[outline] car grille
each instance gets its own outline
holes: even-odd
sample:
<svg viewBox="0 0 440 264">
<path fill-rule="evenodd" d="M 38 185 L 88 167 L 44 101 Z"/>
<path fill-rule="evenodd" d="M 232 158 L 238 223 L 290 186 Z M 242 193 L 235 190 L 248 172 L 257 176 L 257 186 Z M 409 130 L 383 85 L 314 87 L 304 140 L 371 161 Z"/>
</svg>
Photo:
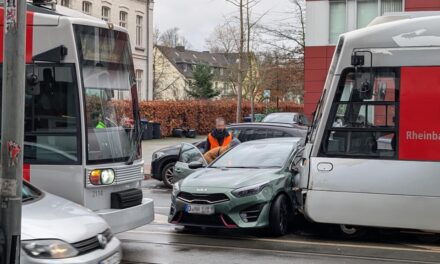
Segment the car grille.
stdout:
<svg viewBox="0 0 440 264">
<path fill-rule="evenodd" d="M 71 244 L 79 253 L 79 255 L 83 255 L 89 253 L 98 249 L 102 249 L 101 245 L 98 239 L 98 235 L 93 237 L 76 243 Z M 113 235 L 110 229 L 106 229 L 103 233 L 100 234 L 102 235 L 106 238 L 108 243 L 112 240 L 113 236 Z"/>
<path fill-rule="evenodd" d="M 195 226 L 213 227 L 222 228 L 235 228 L 236 226 L 235 224 L 228 216 L 219 214 L 209 215 L 195 215 L 184 213 L 181 214 L 183 215 L 177 216 L 175 217 L 180 219 L 178 219 L 178 224 L 184 225 Z"/>
<path fill-rule="evenodd" d="M 221 193 L 213 194 L 193 194 L 185 192 L 182 192 L 178 194 L 177 198 L 183 201 L 188 203 L 205 204 L 212 204 L 224 202 L 229 201 L 229 199 L 227 195 Z"/>
</svg>

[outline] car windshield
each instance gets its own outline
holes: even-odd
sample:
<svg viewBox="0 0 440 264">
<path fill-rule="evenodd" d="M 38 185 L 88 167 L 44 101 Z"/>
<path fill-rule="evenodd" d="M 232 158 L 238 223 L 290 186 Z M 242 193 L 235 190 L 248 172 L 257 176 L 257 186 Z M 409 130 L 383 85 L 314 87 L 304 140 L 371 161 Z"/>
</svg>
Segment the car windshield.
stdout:
<svg viewBox="0 0 440 264">
<path fill-rule="evenodd" d="M 75 29 L 80 59 L 84 87 L 87 129 L 88 150 L 87 155 L 88 161 L 93 163 L 102 162 L 117 162 L 129 160 L 135 150 L 136 140 L 135 129 L 137 121 L 134 117 L 133 102 L 132 98 L 136 95 L 133 67 L 128 35 L 123 32 L 101 28 L 76 25 Z"/>
<path fill-rule="evenodd" d="M 294 114 L 286 113 L 279 113 L 277 114 L 271 114 L 265 117 L 262 122 L 271 123 L 293 123 L 294 121 Z"/>
<path fill-rule="evenodd" d="M 225 154 L 212 164 L 211 168 L 280 168 L 284 165 L 293 149 L 292 144 L 273 143 L 261 142 L 262 143 L 244 144 L 239 145 Z"/>
<path fill-rule="evenodd" d="M 28 184 L 25 182 L 23 182 L 22 191 L 22 201 L 25 202 L 33 200 L 39 197 L 41 194 L 38 190 L 32 187 Z"/>
</svg>

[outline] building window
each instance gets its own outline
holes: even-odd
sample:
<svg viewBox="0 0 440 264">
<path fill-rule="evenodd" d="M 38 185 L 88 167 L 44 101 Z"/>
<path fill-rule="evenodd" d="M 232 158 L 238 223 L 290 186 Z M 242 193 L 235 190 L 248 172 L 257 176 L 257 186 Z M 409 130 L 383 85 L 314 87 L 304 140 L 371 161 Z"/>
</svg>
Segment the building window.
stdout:
<svg viewBox="0 0 440 264">
<path fill-rule="evenodd" d="M 378 0 L 358 0 L 357 5 L 357 28 L 362 28 L 367 26 L 372 20 L 378 16 Z"/>
<path fill-rule="evenodd" d="M 186 64 L 182 64 L 183 70 L 185 72 L 189 71 L 188 70 L 188 65 Z"/>
<path fill-rule="evenodd" d="M 402 0 L 381 0 L 381 15 L 388 12 L 402 12 L 403 10 L 403 5 Z"/>
<path fill-rule="evenodd" d="M 109 7 L 103 6 L 102 9 L 102 20 L 107 21 L 105 22 L 109 22 L 110 21 L 111 13 L 111 9 Z"/>
<path fill-rule="evenodd" d="M 223 76 L 224 74 L 224 68 L 220 68 L 220 76 Z"/>
<path fill-rule="evenodd" d="M 339 36 L 347 31 L 346 10 L 346 2 L 344 1 L 331 1 L 330 4 L 330 22 L 329 24 L 330 28 L 329 43 L 332 44 L 336 44 L 339 38 Z"/>
<path fill-rule="evenodd" d="M 143 70 L 136 70 L 136 77 L 137 89 L 139 101 L 141 98 L 141 94 L 142 94 L 141 92 L 143 88 L 142 86 L 143 84 L 143 72 L 144 74 Z"/>
<path fill-rule="evenodd" d="M 61 6 L 68 7 L 70 8 L 71 4 L 70 0 L 61 0 Z"/>
<path fill-rule="evenodd" d="M 86 14 L 91 15 L 92 13 L 92 3 L 87 1 L 83 1 L 82 4 L 82 12 Z"/>
<path fill-rule="evenodd" d="M 136 46 L 141 47 L 142 47 L 143 43 L 143 17 L 139 15 L 137 15 L 136 18 Z"/>
<path fill-rule="evenodd" d="M 367 26 L 372 20 L 378 16 L 388 12 L 403 12 L 403 5 L 402 0 L 357 0 L 357 28 L 362 28 Z"/>
<path fill-rule="evenodd" d="M 119 18 L 120 21 L 119 24 L 121 27 L 127 28 L 128 13 L 124 11 L 120 11 Z"/>
</svg>

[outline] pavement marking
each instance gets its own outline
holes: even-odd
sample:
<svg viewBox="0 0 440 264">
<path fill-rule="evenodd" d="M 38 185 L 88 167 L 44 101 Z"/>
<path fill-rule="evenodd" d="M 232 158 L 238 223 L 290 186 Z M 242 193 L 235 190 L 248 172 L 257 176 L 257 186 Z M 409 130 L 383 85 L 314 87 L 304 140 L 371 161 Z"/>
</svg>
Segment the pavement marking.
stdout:
<svg viewBox="0 0 440 264">
<path fill-rule="evenodd" d="M 159 214 L 155 214 L 154 222 L 160 224 L 168 224 L 168 217 L 164 215 Z"/>
<path fill-rule="evenodd" d="M 255 238 L 245 237 L 247 238 L 240 237 L 224 236 L 221 238 L 231 238 L 236 239 L 257 241 L 266 242 L 286 243 L 293 244 L 311 245 L 339 247 L 346 247 L 366 249 L 392 250 L 400 251 L 413 252 L 436 253 L 440 253 L 440 247 L 433 247 L 421 248 L 422 246 L 418 245 L 404 244 L 408 246 L 417 247 L 418 248 L 412 248 L 392 247 L 384 246 L 364 245 L 345 243 L 318 242 L 309 241 L 291 240 L 272 239 L 262 238 Z M 146 234 L 169 235 L 185 236 L 202 237 L 208 237 L 210 236 L 202 235 L 184 234 L 167 232 L 149 231 L 142 231 L 129 231 L 126 233 L 141 234 Z"/>
<path fill-rule="evenodd" d="M 256 252 L 263 252 L 285 254 L 293 255 L 314 256 L 340 258 L 354 260 L 354 259 L 361 260 L 372 260 L 392 262 L 399 263 L 406 262 L 404 263 L 425 264 L 438 264 L 438 262 L 428 261 L 408 260 L 404 259 L 388 258 L 370 257 L 350 255 L 342 255 L 326 253 L 310 253 L 297 251 L 283 250 L 276 250 L 268 249 L 239 247 L 235 246 L 231 247 L 225 246 L 216 246 L 204 245 L 188 243 L 172 243 L 156 242 L 152 242 L 157 245 L 174 246 L 184 246 L 211 249 L 238 250 Z M 124 242 L 141 243 L 143 242 L 140 240 L 124 239 L 120 240 Z"/>
</svg>

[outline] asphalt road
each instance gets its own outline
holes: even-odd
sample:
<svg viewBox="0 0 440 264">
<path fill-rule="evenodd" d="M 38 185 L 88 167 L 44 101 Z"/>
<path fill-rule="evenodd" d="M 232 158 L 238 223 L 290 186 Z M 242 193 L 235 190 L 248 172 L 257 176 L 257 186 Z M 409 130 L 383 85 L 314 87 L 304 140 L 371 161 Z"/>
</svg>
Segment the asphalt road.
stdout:
<svg viewBox="0 0 440 264">
<path fill-rule="evenodd" d="M 156 214 L 154 223 L 118 235 L 123 244 L 124 256 L 124 264 L 135 263 L 217 263 L 222 264 L 231 263 L 250 263 L 254 264 L 263 263 L 331 263 L 440 263 L 440 242 L 421 242 L 416 235 L 395 231 L 373 229 L 367 237 L 356 240 L 343 239 L 338 233 L 336 227 L 332 226 L 311 224 L 304 221 L 298 224 L 292 234 L 279 238 L 266 237 L 258 231 L 216 230 L 198 230 L 188 231 L 167 223 L 167 218 L 170 202 L 170 190 L 165 189 L 161 182 L 153 180 L 148 180 L 143 183 L 144 196 L 154 198 Z M 149 142 L 143 146 L 152 149 L 160 147 L 157 143 Z"/>
</svg>

